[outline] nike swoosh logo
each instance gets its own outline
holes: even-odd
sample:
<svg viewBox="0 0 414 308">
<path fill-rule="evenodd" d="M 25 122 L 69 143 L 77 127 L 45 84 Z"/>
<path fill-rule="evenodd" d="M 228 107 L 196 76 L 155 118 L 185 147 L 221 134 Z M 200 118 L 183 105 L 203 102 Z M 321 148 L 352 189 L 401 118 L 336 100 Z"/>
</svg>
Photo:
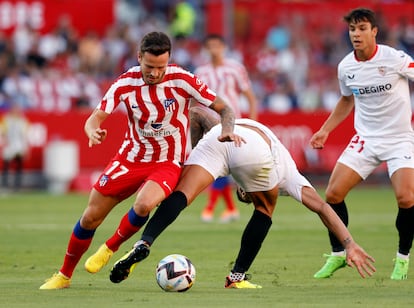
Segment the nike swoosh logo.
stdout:
<svg viewBox="0 0 414 308">
<path fill-rule="evenodd" d="M 117 235 L 118 234 L 120 238 L 124 238 L 124 237 L 120 232 L 119 228 L 117 231 Z"/>
<path fill-rule="evenodd" d="M 163 181 L 163 185 L 167 187 L 170 191 L 172 191 L 171 187 L 168 185 L 167 181 Z"/>
</svg>

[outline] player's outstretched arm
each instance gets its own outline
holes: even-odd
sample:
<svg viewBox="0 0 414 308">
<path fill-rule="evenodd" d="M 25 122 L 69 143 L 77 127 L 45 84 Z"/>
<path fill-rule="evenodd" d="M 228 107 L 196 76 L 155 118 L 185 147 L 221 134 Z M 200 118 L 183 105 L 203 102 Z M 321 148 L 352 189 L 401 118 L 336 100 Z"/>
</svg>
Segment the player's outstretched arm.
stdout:
<svg viewBox="0 0 414 308">
<path fill-rule="evenodd" d="M 328 229 L 335 234 L 336 237 L 342 242 L 347 254 L 347 264 L 352 268 L 356 267 L 361 277 L 365 279 L 366 275 L 371 276 L 376 270 L 373 264 L 375 262 L 374 258 L 369 255 L 356 243 L 354 241 L 349 231 L 339 217 L 329 205 L 325 202 L 322 199 L 312 187 L 302 187 L 302 203 L 314 212 L 318 214 L 321 220 Z"/>
</svg>

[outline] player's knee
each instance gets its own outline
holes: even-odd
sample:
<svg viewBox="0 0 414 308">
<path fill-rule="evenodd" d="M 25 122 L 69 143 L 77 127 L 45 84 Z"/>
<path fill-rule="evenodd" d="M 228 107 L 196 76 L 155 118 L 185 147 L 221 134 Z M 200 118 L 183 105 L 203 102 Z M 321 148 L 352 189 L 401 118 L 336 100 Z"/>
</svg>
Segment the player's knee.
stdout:
<svg viewBox="0 0 414 308">
<path fill-rule="evenodd" d="M 149 215 L 151 211 L 155 208 L 156 204 L 155 206 L 152 201 L 148 200 L 141 200 L 137 202 L 136 202 L 133 207 L 136 214 L 143 217 Z"/>
<path fill-rule="evenodd" d="M 330 189 L 328 188 L 325 193 L 325 197 L 327 202 L 331 204 L 334 204 L 339 203 L 343 201 L 345 196 L 343 196 L 340 192 L 333 189 Z"/>
<path fill-rule="evenodd" d="M 102 223 L 103 219 L 101 218 L 95 217 L 91 215 L 86 215 L 88 214 L 81 216 L 80 223 L 81 227 L 85 229 L 91 230 L 95 229 Z"/>
<path fill-rule="evenodd" d="M 397 203 L 398 203 L 398 207 L 403 208 L 409 208 L 413 206 L 414 204 L 414 194 L 412 193 L 410 193 L 406 192 L 408 193 L 398 194 L 396 195 Z"/>
</svg>

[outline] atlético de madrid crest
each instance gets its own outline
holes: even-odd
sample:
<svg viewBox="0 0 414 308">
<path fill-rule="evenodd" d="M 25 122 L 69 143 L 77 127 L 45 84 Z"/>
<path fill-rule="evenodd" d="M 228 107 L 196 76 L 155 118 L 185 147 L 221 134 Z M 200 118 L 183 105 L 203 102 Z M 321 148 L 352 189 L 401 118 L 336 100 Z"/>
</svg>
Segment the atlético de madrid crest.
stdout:
<svg viewBox="0 0 414 308">
<path fill-rule="evenodd" d="M 174 98 L 168 98 L 164 100 L 164 107 L 167 112 L 171 112 L 175 110 L 176 104 L 176 99 Z"/>
</svg>

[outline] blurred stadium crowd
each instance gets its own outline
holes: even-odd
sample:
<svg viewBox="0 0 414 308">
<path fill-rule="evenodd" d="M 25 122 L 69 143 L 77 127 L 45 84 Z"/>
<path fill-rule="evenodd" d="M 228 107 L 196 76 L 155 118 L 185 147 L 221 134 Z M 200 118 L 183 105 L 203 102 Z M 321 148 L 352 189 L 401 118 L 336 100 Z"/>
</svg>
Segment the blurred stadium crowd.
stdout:
<svg viewBox="0 0 414 308">
<path fill-rule="evenodd" d="M 100 100 L 106 89 L 116 77 L 130 67 L 137 64 L 136 54 L 138 43 L 143 34 L 155 30 L 168 32 L 173 39 L 173 52 L 171 61 L 191 70 L 206 61 L 202 46 L 202 39 L 206 33 L 204 1 L 132 0 L 118 0 L 116 8 L 116 21 L 108 26 L 104 36 L 92 31 L 80 36 L 68 16 L 62 15 L 54 30 L 48 33 L 39 33 L 28 24 L 15 29 L 11 36 L 0 32 L 0 109 L 6 109 L 11 103 L 16 102 L 26 109 L 48 112 L 63 113 L 76 108 L 93 108 Z M 261 41 L 229 40 L 229 57 L 234 57 L 243 62 L 248 69 L 261 109 L 282 113 L 293 109 L 308 110 L 324 109 L 331 110 L 336 102 L 339 94 L 336 77 L 336 67 L 341 58 L 353 48 L 349 44 L 347 29 L 342 27 L 327 27 L 316 33 L 307 23 L 306 13 L 289 18 L 282 18 L 269 27 Z M 388 24 L 386 13 L 382 14 L 378 41 L 404 50 L 414 57 L 414 17 L 402 19 L 396 24 Z M 337 25 L 342 20 L 330 20 Z"/>
</svg>

